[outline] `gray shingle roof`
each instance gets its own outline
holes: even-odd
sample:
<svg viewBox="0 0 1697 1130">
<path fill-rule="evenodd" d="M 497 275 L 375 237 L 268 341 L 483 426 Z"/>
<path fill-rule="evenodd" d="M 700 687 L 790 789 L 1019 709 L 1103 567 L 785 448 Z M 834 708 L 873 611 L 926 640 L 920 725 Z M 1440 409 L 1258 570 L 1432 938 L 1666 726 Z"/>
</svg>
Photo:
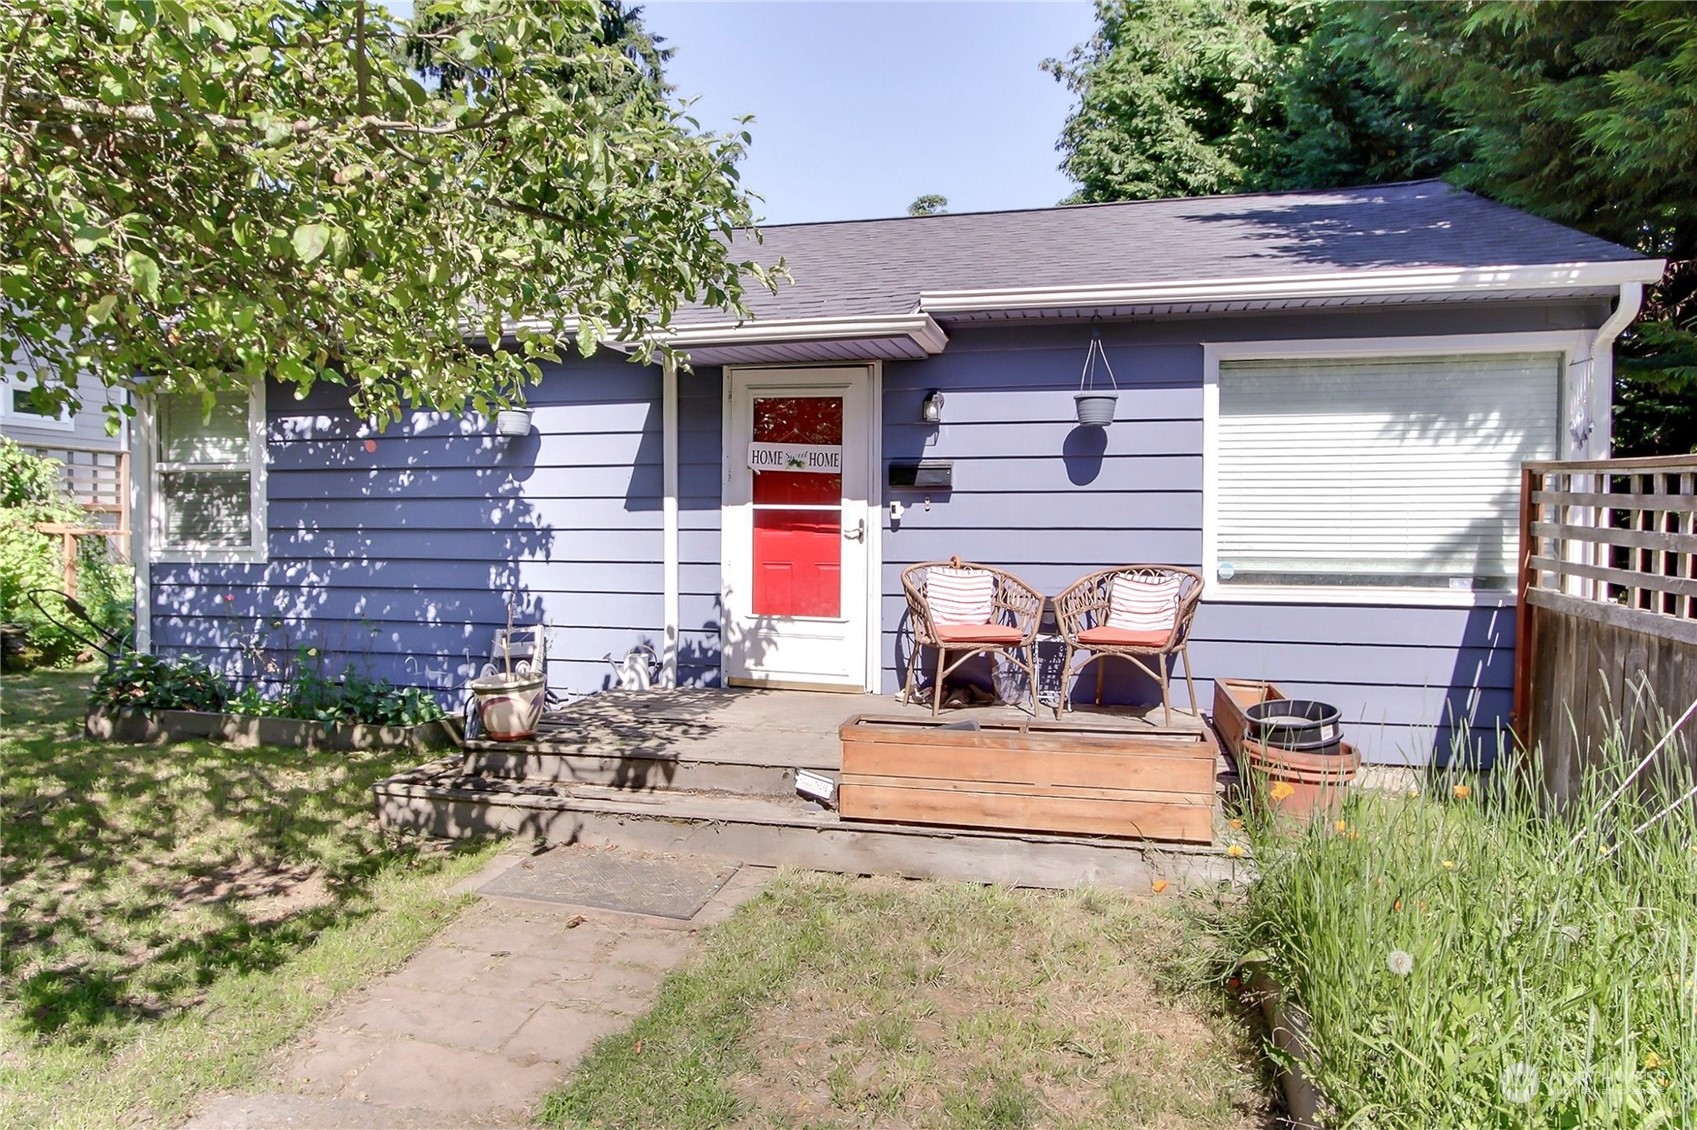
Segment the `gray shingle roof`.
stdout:
<svg viewBox="0 0 1697 1130">
<path fill-rule="evenodd" d="M 737 242 L 739 254 L 769 264 L 784 256 L 796 280 L 772 295 L 756 288 L 747 301 L 758 320 L 907 313 L 915 308 L 922 291 L 1157 283 L 1334 273 L 1362 269 L 1594 263 L 1643 259 L 1634 251 L 1432 180 L 1351 189 L 1158 200 L 1018 211 L 773 226 L 763 230 L 764 245 Z M 716 312 L 681 311 L 680 324 L 723 320 Z"/>
</svg>

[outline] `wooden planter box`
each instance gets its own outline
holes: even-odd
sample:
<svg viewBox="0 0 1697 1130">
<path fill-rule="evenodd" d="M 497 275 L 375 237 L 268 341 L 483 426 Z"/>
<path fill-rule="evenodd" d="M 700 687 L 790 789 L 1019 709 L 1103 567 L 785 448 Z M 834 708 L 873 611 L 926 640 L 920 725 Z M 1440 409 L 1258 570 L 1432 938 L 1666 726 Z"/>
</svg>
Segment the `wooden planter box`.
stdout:
<svg viewBox="0 0 1697 1130">
<path fill-rule="evenodd" d="M 1263 681 L 1218 678 L 1214 683 L 1213 722 L 1226 749 L 1235 759 L 1241 758 L 1244 736 L 1248 731 L 1247 709 L 1264 702 L 1282 700 L 1288 697 L 1276 685 Z"/>
<path fill-rule="evenodd" d="M 90 710 L 85 721 L 86 732 L 93 738 L 127 744 L 156 744 L 195 739 L 218 741 L 240 748 L 267 745 L 338 751 L 405 748 L 420 752 L 455 748 L 460 744 L 457 726 L 449 718 L 410 727 L 391 727 L 368 725 L 328 725 L 308 720 L 182 710 L 152 711 L 98 708 Z"/>
<path fill-rule="evenodd" d="M 1151 728 L 1147 732 L 1069 723 L 983 723 L 979 730 L 947 729 L 935 721 L 861 715 L 841 725 L 842 767 L 838 804 L 843 818 L 1209 843 L 1212 839 L 1217 745 L 1208 732 Z"/>
</svg>

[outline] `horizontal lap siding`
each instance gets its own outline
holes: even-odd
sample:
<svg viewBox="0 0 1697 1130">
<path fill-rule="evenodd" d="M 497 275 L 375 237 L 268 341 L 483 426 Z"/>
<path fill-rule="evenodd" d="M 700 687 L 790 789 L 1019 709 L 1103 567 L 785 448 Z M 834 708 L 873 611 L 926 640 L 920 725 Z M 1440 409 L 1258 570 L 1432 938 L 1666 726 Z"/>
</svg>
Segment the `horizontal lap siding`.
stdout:
<svg viewBox="0 0 1697 1130">
<path fill-rule="evenodd" d="M 201 651 L 235 670 L 281 669 L 299 647 L 318 646 L 331 672 L 349 663 L 371 675 L 455 695 L 486 660 L 491 635 L 505 622 L 507 598 L 516 598 L 519 621 L 550 623 L 550 682 L 558 691 L 587 692 L 606 687 L 612 673 L 603 658 L 642 642 L 659 650 L 663 634 L 660 372 L 604 357 L 548 367 L 543 385 L 530 391 L 534 432 L 525 439 L 501 440 L 474 415 L 418 413 L 375 435 L 321 390 L 302 403 L 274 391 L 268 403 L 269 562 L 263 565 L 162 564 L 153 569 L 154 637 L 162 652 Z M 685 499 L 680 517 L 686 612 L 717 595 L 718 374 L 681 376 Z M 685 678 L 701 678 L 686 657 L 717 651 L 685 617 Z"/>
<path fill-rule="evenodd" d="M 1156 321 L 1102 327 L 1120 391 L 1114 425 L 1101 432 L 1076 427 L 1073 402 L 1088 332 L 1081 327 L 953 328 L 946 353 L 927 361 L 887 364 L 884 378 L 885 460 L 938 459 L 953 462 L 953 491 L 931 493 L 885 489 L 907 509 L 898 524 L 885 517 L 881 653 L 885 691 L 897 689 L 909 650 L 899 572 L 913 561 L 959 556 L 1007 568 L 1050 595 L 1087 572 L 1119 563 L 1155 562 L 1197 567 L 1202 551 L 1202 345 L 1205 341 L 1409 336 L 1576 328 L 1597 323 L 1599 310 L 1579 303 L 1562 306 L 1403 311 Z M 1199 613 L 1190 651 L 1203 709 L 1211 709 L 1212 677 L 1271 678 L 1294 696 L 1319 698 L 1340 707 L 1352 739 L 1376 762 L 1419 764 L 1446 757 L 1457 741 L 1490 752 L 1511 700 L 1514 610 L 1504 609 L 1235 603 L 1220 598 L 1214 585 Z M 1158 691 L 1110 660 L 1109 701 L 1149 701 Z M 920 404 L 932 388 L 945 393 L 942 425 L 920 424 Z M 1079 695 L 1093 693 L 1096 677 L 1088 669 Z M 1175 685 L 1175 704 L 1185 704 L 1182 675 Z"/>
</svg>

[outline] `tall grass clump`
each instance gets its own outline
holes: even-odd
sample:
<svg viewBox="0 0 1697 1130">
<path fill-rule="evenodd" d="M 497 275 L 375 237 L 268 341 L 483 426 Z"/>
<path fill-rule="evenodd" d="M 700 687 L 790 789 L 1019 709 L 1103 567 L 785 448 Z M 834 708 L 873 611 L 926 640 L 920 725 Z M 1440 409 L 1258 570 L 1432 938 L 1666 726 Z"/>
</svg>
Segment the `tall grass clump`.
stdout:
<svg viewBox="0 0 1697 1130">
<path fill-rule="evenodd" d="M 1266 818 L 1250 823 L 1260 874 L 1236 927 L 1245 959 L 1264 961 L 1292 1006 L 1306 1018 L 1311 1061 L 1304 1069 L 1323 1094 L 1331 1124 L 1354 1127 L 1680 1127 L 1697 1125 L 1697 815 L 1675 746 L 1628 789 L 1617 789 L 1646 751 L 1626 749 L 1618 736 L 1601 751 L 1568 802 L 1558 806 L 1546 797 L 1534 769 L 1504 768 L 1485 777 L 1441 776 L 1406 794 L 1366 793 L 1352 798 L 1337 820 L 1296 828 Z"/>
</svg>

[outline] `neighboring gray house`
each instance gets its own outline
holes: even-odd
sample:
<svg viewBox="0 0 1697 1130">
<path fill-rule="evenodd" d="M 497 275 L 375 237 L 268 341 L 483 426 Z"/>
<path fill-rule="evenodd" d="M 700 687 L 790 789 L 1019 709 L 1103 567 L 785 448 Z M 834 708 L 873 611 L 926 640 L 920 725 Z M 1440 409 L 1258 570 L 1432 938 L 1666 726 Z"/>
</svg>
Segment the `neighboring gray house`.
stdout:
<svg viewBox="0 0 1697 1130">
<path fill-rule="evenodd" d="M 129 502 L 128 452 L 130 431 L 125 421 L 116 433 L 108 433 L 106 405 L 121 403 L 124 394 L 86 376 L 77 386 L 82 402 L 77 411 L 51 415 L 38 411 L 29 396 L 34 383 L 25 379 L 16 364 L 0 367 L 0 434 L 12 439 L 26 449 L 58 460 L 66 469 L 66 490 L 91 510 L 91 523 L 122 527 Z"/>
<path fill-rule="evenodd" d="M 235 668 L 308 641 L 377 675 L 458 695 L 514 599 L 522 619 L 553 625 L 550 682 L 573 693 L 608 685 L 607 655 L 650 642 L 678 682 L 895 690 L 908 647 L 898 575 L 906 563 L 954 555 L 1007 567 L 1050 594 L 1092 568 L 1143 561 L 1199 566 L 1209 582 L 1190 646 L 1206 705 L 1211 676 L 1263 677 L 1342 707 L 1353 739 L 1377 762 L 1427 762 L 1461 736 L 1489 745 L 1510 707 L 1518 467 L 1522 460 L 1608 453 L 1613 343 L 1662 263 L 1436 182 L 1378 187 L 772 227 L 757 255 L 786 258 L 797 282 L 752 298 L 756 320 L 737 326 L 708 311 L 685 311 L 674 332 L 694 371 L 630 365 L 616 350 L 549 368 L 528 437 L 504 440 L 480 417 L 419 412 L 384 430 L 354 419 L 326 385 L 303 401 L 259 387 L 206 422 L 169 401 L 143 413 L 152 517 L 136 523 L 148 598 L 143 630 L 156 651 L 210 653 Z M 1119 384 L 1117 419 L 1107 430 L 1076 425 L 1073 398 L 1092 328 L 1099 329 Z M 749 464 L 785 444 L 840 455 L 839 473 L 759 480 Z M 934 486 L 909 486 L 917 462 L 947 465 Z M 1127 681 L 1111 693 L 1148 702 L 1153 688 Z"/>
</svg>

